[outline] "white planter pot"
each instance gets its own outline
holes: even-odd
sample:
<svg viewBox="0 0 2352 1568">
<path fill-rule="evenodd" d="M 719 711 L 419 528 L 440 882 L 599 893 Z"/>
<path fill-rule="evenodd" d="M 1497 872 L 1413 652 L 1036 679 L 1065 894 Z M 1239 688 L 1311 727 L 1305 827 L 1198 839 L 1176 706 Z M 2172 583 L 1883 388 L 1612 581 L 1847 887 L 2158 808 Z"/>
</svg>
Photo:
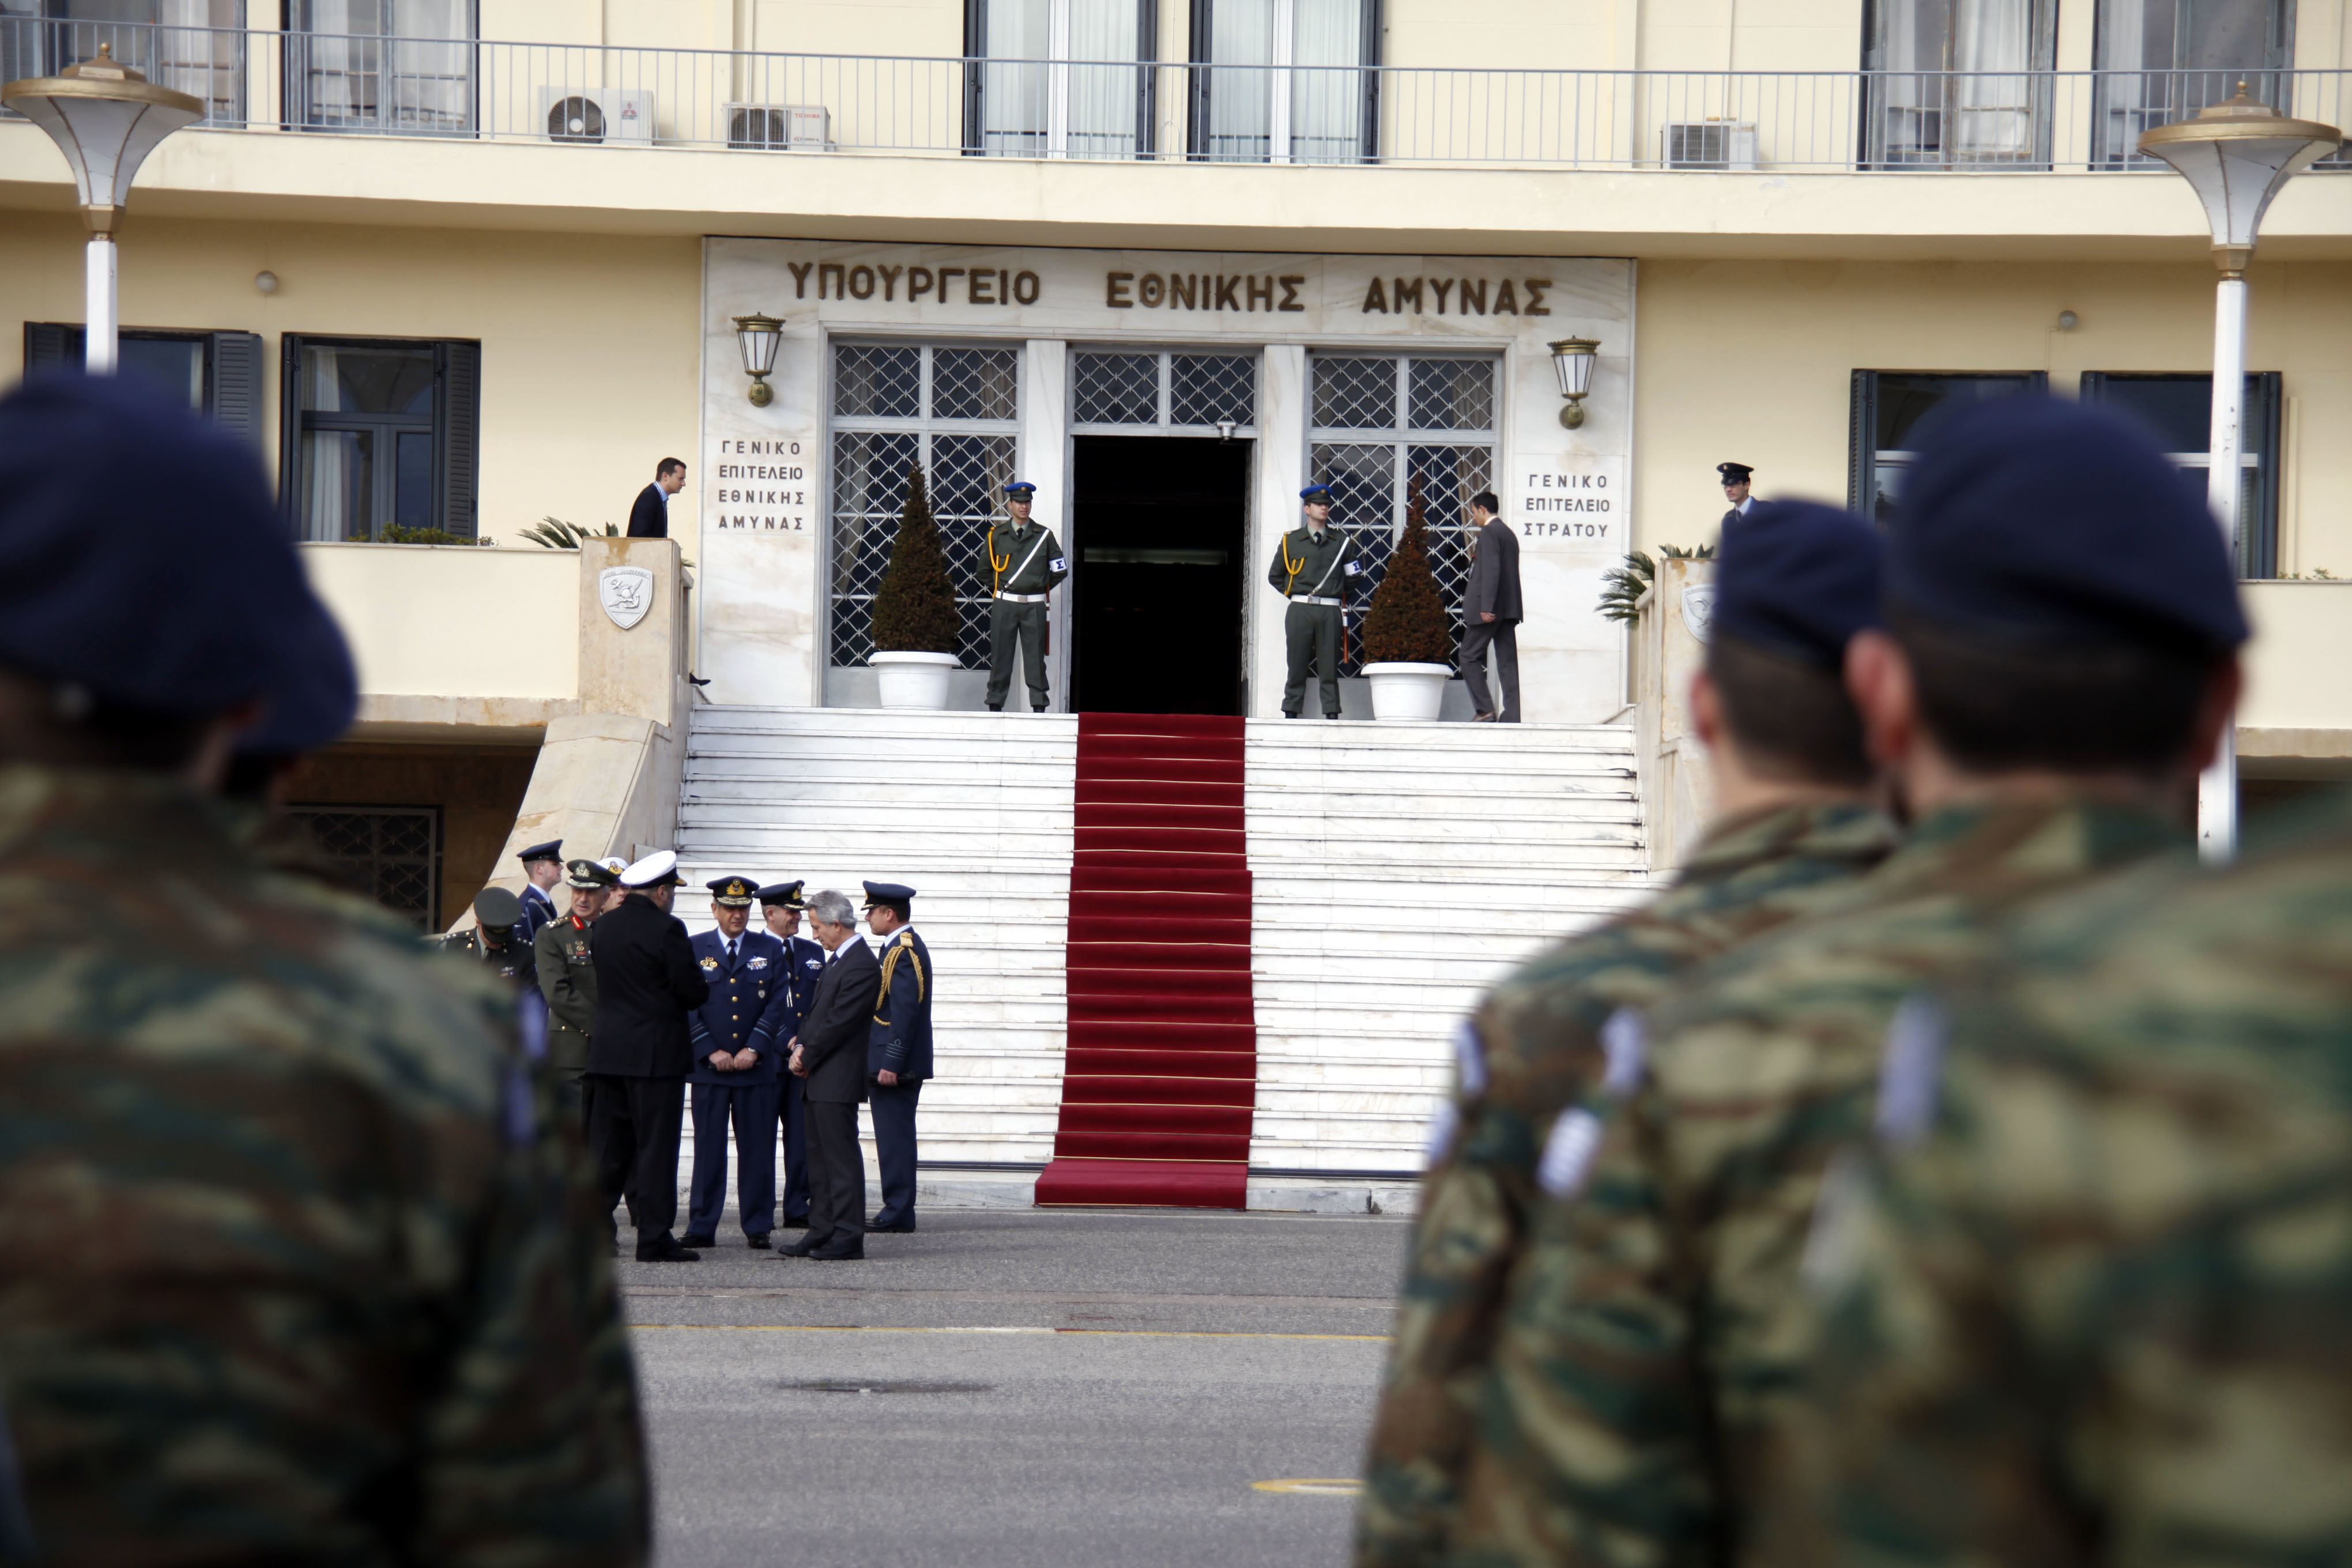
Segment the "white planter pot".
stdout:
<svg viewBox="0 0 2352 1568">
<path fill-rule="evenodd" d="M 1384 662 L 1364 665 L 1361 672 L 1370 680 L 1375 720 L 1385 721 L 1431 721 L 1438 718 L 1444 688 L 1451 672 L 1447 665 L 1412 662 Z"/>
<path fill-rule="evenodd" d="M 869 665 L 877 670 L 881 705 L 887 709 L 944 710 L 948 705 L 950 672 L 961 667 L 956 655 L 909 651 L 875 651 L 869 655 Z"/>
</svg>

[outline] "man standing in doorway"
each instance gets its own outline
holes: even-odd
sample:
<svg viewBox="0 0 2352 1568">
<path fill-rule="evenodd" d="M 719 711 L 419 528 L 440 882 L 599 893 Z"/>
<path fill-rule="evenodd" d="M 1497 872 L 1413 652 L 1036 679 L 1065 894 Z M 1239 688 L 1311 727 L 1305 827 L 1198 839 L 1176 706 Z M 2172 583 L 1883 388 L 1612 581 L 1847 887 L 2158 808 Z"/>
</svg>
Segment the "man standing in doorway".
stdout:
<svg viewBox="0 0 2352 1568">
<path fill-rule="evenodd" d="M 884 942 L 866 1067 L 873 1080 L 869 1091 L 883 1199 L 881 1209 L 866 1223 L 868 1232 L 912 1232 L 917 1228 L 915 1211 L 917 1160 L 916 1115 L 922 1084 L 932 1073 L 932 971 L 929 951 L 911 925 L 912 888 L 906 885 L 865 881 L 867 927 Z"/>
<path fill-rule="evenodd" d="M 985 697 L 990 711 L 1001 711 L 1009 694 L 1014 662 L 1014 641 L 1018 636 L 1025 662 L 1024 674 L 1033 712 L 1045 712 L 1049 703 L 1045 658 L 1051 590 L 1068 575 L 1068 563 L 1054 532 L 1031 521 L 1035 487 L 1027 481 L 1016 480 L 1003 487 L 1010 522 L 992 525 L 986 542 L 992 574 L 991 673 Z"/>
<path fill-rule="evenodd" d="M 1515 533 L 1496 517 L 1500 505 L 1493 492 L 1481 492 L 1470 500 L 1474 559 L 1464 602 L 1465 629 L 1460 653 L 1464 674 L 1477 721 L 1520 722 L 1518 665 L 1516 645 L 1516 627 L 1524 616 L 1518 565 L 1519 549 Z M 1486 652 L 1492 646 L 1503 698 L 1498 710 L 1486 680 Z"/>
<path fill-rule="evenodd" d="M 1721 528 L 1727 529 L 1746 517 L 1755 504 L 1750 493 L 1751 466 L 1727 461 L 1717 465 L 1725 496 L 1729 507 L 1721 521 Z"/>
<path fill-rule="evenodd" d="M 814 942 L 798 933 L 804 903 L 802 880 L 763 886 L 758 892 L 767 930 L 785 949 L 784 971 L 789 979 L 790 1005 L 789 1022 L 779 1022 L 775 1031 L 778 1046 L 788 1052 L 796 1040 L 801 1021 L 808 1016 L 825 962 L 825 951 Z M 810 1195 L 803 1080 L 788 1072 L 782 1076 L 778 1114 L 783 1142 L 785 1181 L 781 1224 L 786 1230 L 809 1228 Z"/>
<path fill-rule="evenodd" d="M 856 1104 L 866 1097 L 867 1050 L 880 966 L 856 930 L 856 912 L 845 892 L 827 889 L 808 901 L 815 938 L 828 954 L 824 971 L 787 1067 L 804 1080 L 812 1188 L 809 1234 L 778 1251 L 779 1256 L 830 1261 L 864 1258 L 864 1169 L 857 1134 Z"/>
<path fill-rule="evenodd" d="M 1317 673 L 1325 718 L 1340 718 L 1339 667 L 1347 584 L 1361 572 L 1349 534 L 1330 523 L 1332 492 L 1327 484 L 1307 485 L 1300 493 L 1305 517 L 1304 523 L 1283 537 L 1268 572 L 1268 583 L 1288 599 L 1285 623 L 1287 677 L 1282 709 L 1286 717 L 1301 718 L 1310 667 Z"/>
<path fill-rule="evenodd" d="M 667 509 L 668 499 L 682 490 L 687 468 L 681 459 L 665 457 L 657 466 L 656 480 L 640 492 L 634 503 L 626 533 L 630 538 L 668 538 L 668 527 Z"/>
</svg>

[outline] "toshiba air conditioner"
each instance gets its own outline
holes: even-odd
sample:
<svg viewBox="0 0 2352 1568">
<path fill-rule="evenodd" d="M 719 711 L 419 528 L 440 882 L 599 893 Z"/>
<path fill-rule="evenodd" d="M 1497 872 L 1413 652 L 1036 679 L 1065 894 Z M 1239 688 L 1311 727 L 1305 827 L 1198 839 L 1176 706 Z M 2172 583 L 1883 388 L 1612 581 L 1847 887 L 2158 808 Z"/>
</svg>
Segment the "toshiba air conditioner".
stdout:
<svg viewBox="0 0 2352 1568">
<path fill-rule="evenodd" d="M 736 149 L 758 149 L 830 150 L 829 110 L 824 106 L 764 105 L 732 103 L 722 106 L 727 117 L 729 147 Z"/>
<path fill-rule="evenodd" d="M 654 100 L 652 93 L 640 90 L 545 86 L 541 89 L 541 123 L 550 141 L 591 144 L 613 142 L 650 143 L 654 138 Z"/>
<path fill-rule="evenodd" d="M 1664 127 L 1665 166 L 1675 169 L 1737 171 L 1754 171 L 1758 166 L 1758 141 L 1755 124 L 1712 120 L 1696 122 L 1670 122 Z"/>
</svg>

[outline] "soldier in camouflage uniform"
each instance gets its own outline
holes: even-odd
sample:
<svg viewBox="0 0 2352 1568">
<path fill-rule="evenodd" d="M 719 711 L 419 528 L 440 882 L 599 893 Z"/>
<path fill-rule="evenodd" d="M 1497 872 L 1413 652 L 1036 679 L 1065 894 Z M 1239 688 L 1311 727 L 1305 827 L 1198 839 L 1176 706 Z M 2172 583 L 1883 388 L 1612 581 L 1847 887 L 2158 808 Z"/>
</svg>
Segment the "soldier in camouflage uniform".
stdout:
<svg viewBox="0 0 2352 1568">
<path fill-rule="evenodd" d="M 308 649 L 340 637 L 306 585 L 251 452 L 131 381 L 74 377 L 36 381 L 0 402 L 0 855 L 11 889 L 0 912 L 0 1386 L 41 1561 L 67 1564 L 161 1561 L 623 1564 L 645 1559 L 648 1500 L 630 1361 L 575 1142 L 547 1135 L 548 1100 L 515 1034 L 512 987 L 419 951 L 406 925 L 263 865 L 249 847 L 251 825 L 215 802 L 233 735 L 257 706 L 289 752 L 316 748 L 348 726 L 357 695 L 346 679 L 330 702 L 294 677 Z"/>
<path fill-rule="evenodd" d="M 1924 1004 L 1882 1079 L 1879 1161 L 1824 1198 L 1811 1248 L 1829 1315 L 1814 1365 L 1821 1419 L 1811 1444 L 1835 1459 L 1836 1505 L 1769 1509 L 1771 1562 L 1867 1565 L 2279 1564 L 2352 1562 L 2352 816 L 2341 801 L 2224 879 L 2180 868 L 2128 879 L 2035 910 L 1990 973 L 1948 988 L 1951 1025 Z"/>
<path fill-rule="evenodd" d="M 1651 905 L 1539 955 L 1495 989 L 1461 1036 L 1455 1091 L 1440 1113 L 1373 1436 L 1355 1556 L 1362 1568 L 1443 1563 L 1506 1279 L 1519 1259 L 1540 1190 L 1538 1159 L 1547 1131 L 1604 1073 L 1606 1022 L 1621 1009 L 1653 1005 L 1690 965 L 1803 914 L 1876 864 L 1893 846 L 1895 828 L 1865 798 L 1872 771 L 1839 670 L 1851 636 L 1877 621 L 1883 542 L 1867 522 L 1833 508 L 1792 503 L 1759 507 L 1756 523 L 1725 542 L 1706 671 L 1693 694 L 1695 714 L 1714 763 L 1718 820 L 1673 888 Z"/>
<path fill-rule="evenodd" d="M 557 1084 L 560 1104 L 582 1117 L 584 1136 L 584 1101 L 581 1081 L 585 1069 L 596 1002 L 595 976 L 590 952 L 590 927 L 618 888 L 617 874 L 594 860 L 574 859 L 566 868 L 571 907 L 567 913 L 541 927 L 533 942 L 538 984 L 550 1010 L 548 1064 Z"/>
<path fill-rule="evenodd" d="M 1829 910 L 1726 955 L 1621 1037 L 1616 1073 L 1552 1129 L 1543 1158 L 1555 1180 L 1507 1298 L 1465 1490 L 1453 1560 L 1466 1563 L 1729 1562 L 1759 1552 L 1760 1502 L 1801 1480 L 1804 1409 L 1796 1391 L 1819 1322 L 1797 1276 L 1815 1202 L 1832 1161 L 1867 1130 L 1881 1048 L 1906 994 L 1979 958 L 1997 916 L 2032 899 L 2185 846 L 2177 804 L 2227 721 L 2245 627 L 2227 553 L 2199 497 L 2137 429 L 2093 409 L 2023 397 L 1977 406 L 1926 433 L 1889 543 L 1887 634 L 1864 634 L 1848 655 L 1848 676 L 1874 745 L 1920 817 L 1903 847 Z"/>
</svg>

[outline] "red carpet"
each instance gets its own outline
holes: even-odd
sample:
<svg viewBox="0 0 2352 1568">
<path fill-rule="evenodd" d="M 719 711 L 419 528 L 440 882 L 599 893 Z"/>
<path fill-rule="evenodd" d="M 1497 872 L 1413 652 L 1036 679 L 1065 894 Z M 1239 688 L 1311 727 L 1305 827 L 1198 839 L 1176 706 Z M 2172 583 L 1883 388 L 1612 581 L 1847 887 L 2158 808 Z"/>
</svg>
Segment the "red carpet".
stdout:
<svg viewBox="0 0 2352 1568">
<path fill-rule="evenodd" d="M 1067 952 L 1068 1049 L 1054 1159 L 1037 1182 L 1036 1203 L 1243 1208 L 1255 1083 L 1255 1034 L 1250 962 L 1250 897 L 1244 816 L 1243 721 L 1235 718 L 1081 714 Z"/>
</svg>

